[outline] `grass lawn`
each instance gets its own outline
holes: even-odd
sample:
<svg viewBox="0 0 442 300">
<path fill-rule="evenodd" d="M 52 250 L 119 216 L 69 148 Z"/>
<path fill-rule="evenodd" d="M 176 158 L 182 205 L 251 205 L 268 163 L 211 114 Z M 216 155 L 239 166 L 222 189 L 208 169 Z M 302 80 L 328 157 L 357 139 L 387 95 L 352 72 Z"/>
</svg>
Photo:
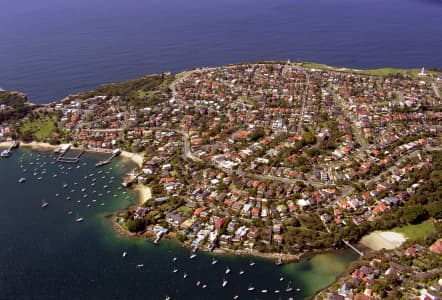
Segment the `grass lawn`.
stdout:
<svg viewBox="0 0 442 300">
<path fill-rule="evenodd" d="M 56 127 L 54 123 L 56 122 L 55 119 L 51 118 L 46 118 L 48 119 L 40 119 L 31 121 L 28 119 L 22 126 L 20 130 L 22 133 L 29 132 L 33 133 L 35 136 L 39 141 L 43 141 L 49 138 L 52 132 L 55 131 Z"/>
<path fill-rule="evenodd" d="M 427 237 L 432 234 L 436 233 L 436 230 L 431 220 L 428 220 L 416 225 L 408 225 L 401 227 L 397 227 L 393 229 L 393 231 L 404 234 L 407 238 L 412 239 L 426 238 Z"/>
<path fill-rule="evenodd" d="M 399 73 L 403 75 L 408 75 L 414 78 L 417 78 L 420 71 L 419 69 L 408 69 L 388 68 L 384 68 L 364 70 L 358 70 L 347 68 L 341 68 L 337 67 L 329 66 L 322 64 L 307 62 L 303 62 L 301 65 L 304 67 L 318 69 L 322 70 L 331 71 L 335 70 L 336 71 L 352 73 L 363 74 L 378 76 L 384 76 L 395 75 Z"/>
<path fill-rule="evenodd" d="M 180 207 L 179 206 L 178 211 L 179 211 L 183 213 L 189 213 L 193 212 L 193 209 L 187 206 L 184 205 Z"/>
<path fill-rule="evenodd" d="M 407 69 L 387 68 L 381 68 L 379 69 L 363 70 L 357 73 L 359 73 L 373 75 L 380 76 L 395 75 L 398 73 L 405 75 L 416 76 L 416 75 L 419 71 L 420 70 Z"/>
</svg>

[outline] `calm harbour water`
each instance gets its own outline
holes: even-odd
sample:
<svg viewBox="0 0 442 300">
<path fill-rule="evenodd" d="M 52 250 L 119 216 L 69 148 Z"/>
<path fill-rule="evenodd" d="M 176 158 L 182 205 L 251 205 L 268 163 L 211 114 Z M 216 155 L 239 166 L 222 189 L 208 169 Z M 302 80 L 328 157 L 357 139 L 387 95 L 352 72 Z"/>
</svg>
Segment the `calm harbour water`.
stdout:
<svg viewBox="0 0 442 300">
<path fill-rule="evenodd" d="M 300 299 L 310 296 L 333 281 L 356 256 L 350 251 L 317 255 L 305 260 L 278 268 L 272 261 L 254 258 L 255 266 L 249 267 L 250 257 L 219 256 L 217 265 L 211 265 L 212 256 L 200 252 L 195 260 L 188 259 L 190 251 L 173 242 L 164 240 L 157 247 L 147 240 L 121 237 L 115 233 L 105 215 L 126 207 L 138 199 L 132 190 L 119 188 L 122 174 L 133 167 L 133 163 L 120 158 L 108 166 L 98 169 L 94 166 L 100 157 L 92 154 L 86 154 L 79 164 L 54 164 L 49 152 L 38 152 L 20 148 L 8 159 L 0 160 L 1 195 L 0 200 L 0 299 L 164 299 L 167 295 L 174 299 L 231 299 L 237 294 L 242 299 L 286 299 L 290 296 Z M 301 288 L 300 292 L 274 294 L 274 289 L 285 290 L 289 280 L 294 288 Z M 226 288 L 221 287 L 225 269 L 228 265 L 233 271 L 225 277 L 229 282 Z M 75 222 L 76 214 L 86 219 L 80 223 Z M 247 291 L 249 284 L 253 284 L 257 289 L 253 292 Z M 45 209 L 41 208 L 43 198 L 50 204 Z M 26 183 L 17 183 L 20 177 L 26 177 Z M 268 294 L 261 294 L 260 289 L 269 289 Z M 128 256 L 123 259 L 122 252 L 127 250 Z M 137 264 L 144 264 L 144 268 L 136 268 Z M 180 270 L 176 273 L 171 272 L 174 267 Z M 195 286 L 197 281 L 201 281 L 200 287 Z M 241 268 L 246 272 L 239 276 Z M 173 262 L 172 257 L 177 257 L 177 262 Z M 184 271 L 189 275 L 183 279 Z M 203 284 L 207 285 L 206 289 L 201 288 Z"/>
<path fill-rule="evenodd" d="M 93 0 L 60 1 L 56 0 L 2 1 L 0 8 L 0 88 L 27 92 L 30 100 L 37 103 L 48 103 L 62 98 L 71 93 L 94 88 L 101 83 L 119 81 L 154 72 L 170 71 L 175 72 L 199 66 L 212 66 L 249 61 L 280 59 L 303 60 L 356 68 L 395 67 L 442 67 L 442 0 L 271 0 L 171 0 L 167 1 L 157 0 Z"/>
</svg>

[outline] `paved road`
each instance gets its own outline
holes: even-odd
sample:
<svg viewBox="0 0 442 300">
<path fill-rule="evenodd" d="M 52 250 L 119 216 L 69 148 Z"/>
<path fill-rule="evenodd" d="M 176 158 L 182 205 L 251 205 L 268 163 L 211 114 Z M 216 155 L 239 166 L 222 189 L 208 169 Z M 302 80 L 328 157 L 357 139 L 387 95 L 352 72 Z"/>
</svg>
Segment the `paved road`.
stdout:
<svg viewBox="0 0 442 300">
<path fill-rule="evenodd" d="M 438 98 L 441 98 L 439 89 L 435 83 L 433 81 L 432 86 L 435 93 Z"/>
<path fill-rule="evenodd" d="M 190 147 L 189 137 L 188 133 L 184 132 L 183 134 L 182 132 L 183 140 L 183 148 L 184 146 L 183 152 L 185 157 L 190 159 L 194 161 L 201 162 L 202 160 L 198 157 L 197 157 L 191 152 Z"/>
<path fill-rule="evenodd" d="M 300 118 L 298 124 L 297 131 L 298 135 L 301 131 L 302 124 L 305 110 L 305 104 L 307 100 L 308 96 L 309 80 L 309 76 L 307 71 L 306 74 L 306 85 L 303 99 L 301 109 Z"/>
<path fill-rule="evenodd" d="M 367 185 L 380 180 L 382 176 L 386 175 L 389 172 L 394 171 L 398 169 L 398 165 L 402 164 L 406 160 L 413 157 L 417 156 L 417 154 L 421 151 L 425 150 L 430 151 L 435 151 L 442 150 L 442 146 L 434 147 L 427 146 L 422 149 L 418 149 L 414 150 L 403 156 L 398 160 L 396 161 L 394 165 L 391 166 L 382 172 L 378 175 L 368 180 L 360 180 Z"/>
<path fill-rule="evenodd" d="M 361 151 L 368 149 L 369 145 L 364 136 L 363 135 L 361 128 L 356 124 L 356 120 L 351 116 L 351 112 L 347 111 L 343 105 L 341 97 L 334 92 L 334 89 L 331 90 L 329 89 L 330 92 L 333 96 L 336 104 L 338 104 L 343 113 L 350 119 L 350 122 L 352 129 L 354 135 L 356 140 L 361 146 L 359 149 Z"/>
</svg>

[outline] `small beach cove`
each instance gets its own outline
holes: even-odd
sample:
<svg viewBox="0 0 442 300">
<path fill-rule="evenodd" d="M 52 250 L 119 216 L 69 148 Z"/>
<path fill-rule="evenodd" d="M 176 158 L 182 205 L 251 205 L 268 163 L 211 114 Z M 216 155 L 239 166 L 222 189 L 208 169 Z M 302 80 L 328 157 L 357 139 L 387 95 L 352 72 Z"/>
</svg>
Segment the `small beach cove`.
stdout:
<svg viewBox="0 0 442 300">
<path fill-rule="evenodd" d="M 149 287 L 154 298 L 161 299 L 168 295 L 176 299 L 205 299 L 217 294 L 216 299 L 232 298 L 235 293 L 239 293 L 243 299 L 251 298 L 270 299 L 274 297 L 273 289 L 284 290 L 290 280 L 292 288 L 300 288 L 298 292 L 294 291 L 293 296 L 297 299 L 305 298 L 331 283 L 355 257 L 350 251 L 313 255 L 298 262 L 276 267 L 274 261 L 248 255 L 216 254 L 217 264 L 211 265 L 213 256 L 202 252 L 193 260 L 189 259 L 191 250 L 165 238 L 156 247 L 150 239 L 143 238 L 123 237 L 116 233 L 106 217 L 131 205 L 140 205 L 136 190 L 120 188 L 121 178 L 127 171 L 134 167 L 134 163 L 122 157 L 101 168 L 96 168 L 94 164 L 104 156 L 87 152 L 78 164 L 51 164 L 52 147 L 46 147 L 44 151 L 31 150 L 28 146 L 13 151 L 11 158 L 0 160 L 2 189 L 5 196 L 2 200 L 4 225 L 1 234 L 5 241 L 15 241 L 0 257 L 3 262 L 10 261 L 0 275 L 5 287 L 2 292 L 9 297 L 18 298 L 28 295 L 62 297 L 66 299 L 78 299 L 86 296 L 101 299 L 130 296 L 135 299 L 142 299 L 146 295 L 141 291 Z M 342 266 L 331 273 L 317 268 L 316 259 L 324 256 L 330 264 Z M 225 289 L 220 286 L 227 265 L 233 271 L 227 276 L 228 284 Z M 251 293 L 246 290 L 249 283 L 254 285 L 258 291 Z M 86 220 L 80 223 L 73 221 L 77 213 Z M 303 278 L 321 278 L 313 285 Z M 195 287 L 198 280 L 207 285 L 205 289 Z M 40 208 L 43 197 L 49 204 L 47 208 Z M 32 243 L 36 246 L 32 251 L 23 245 Z M 40 265 L 45 267 L 44 277 L 35 275 L 42 271 Z M 21 184 L 16 181 L 23 175 L 27 181 Z M 83 198 L 80 191 L 83 187 L 89 197 Z M 269 294 L 261 294 L 260 289 L 269 289 Z M 26 291 L 16 288 L 23 285 L 25 279 Z M 125 250 L 129 255 L 123 260 L 122 254 Z M 28 221 L 17 224 L 17 218 Z M 251 260 L 257 263 L 252 268 L 249 264 Z M 183 272 L 188 273 L 188 278 L 183 279 Z M 140 264 L 144 264 L 143 268 L 136 268 Z M 96 195 L 98 202 L 92 202 Z M 71 194 L 71 201 L 65 198 Z M 11 231 L 20 234 L 12 236 Z M 178 275 L 172 272 L 176 267 Z M 177 257 L 177 262 L 173 262 L 173 257 Z M 243 269 L 244 275 L 237 273 Z M 59 293 L 63 290 L 70 294 Z M 285 279 L 279 282 L 281 275 Z M 99 192 L 104 195 L 98 198 Z M 103 190 L 104 185 L 110 186 Z M 39 175 L 44 179 L 38 180 Z"/>
</svg>

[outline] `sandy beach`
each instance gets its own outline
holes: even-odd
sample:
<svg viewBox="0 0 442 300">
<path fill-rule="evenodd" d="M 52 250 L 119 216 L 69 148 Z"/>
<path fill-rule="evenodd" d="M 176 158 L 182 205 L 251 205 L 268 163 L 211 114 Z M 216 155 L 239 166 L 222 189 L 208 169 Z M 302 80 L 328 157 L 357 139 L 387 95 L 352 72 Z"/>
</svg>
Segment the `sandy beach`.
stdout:
<svg viewBox="0 0 442 300">
<path fill-rule="evenodd" d="M 139 203 L 142 204 L 143 204 L 152 197 L 151 190 L 148 186 L 140 184 L 135 184 L 137 185 L 133 185 L 133 189 L 138 192 L 139 196 Z"/>
<path fill-rule="evenodd" d="M 143 162 L 144 158 L 141 154 L 133 153 L 126 151 L 122 151 L 121 154 L 122 157 L 129 159 L 133 161 L 140 167 L 142 167 Z"/>
<path fill-rule="evenodd" d="M 387 249 L 394 249 L 400 246 L 406 239 L 402 234 L 394 232 L 388 231 L 375 231 L 365 236 L 361 239 L 360 244 L 364 246 L 373 250 L 380 250 L 384 248 Z"/>
</svg>

